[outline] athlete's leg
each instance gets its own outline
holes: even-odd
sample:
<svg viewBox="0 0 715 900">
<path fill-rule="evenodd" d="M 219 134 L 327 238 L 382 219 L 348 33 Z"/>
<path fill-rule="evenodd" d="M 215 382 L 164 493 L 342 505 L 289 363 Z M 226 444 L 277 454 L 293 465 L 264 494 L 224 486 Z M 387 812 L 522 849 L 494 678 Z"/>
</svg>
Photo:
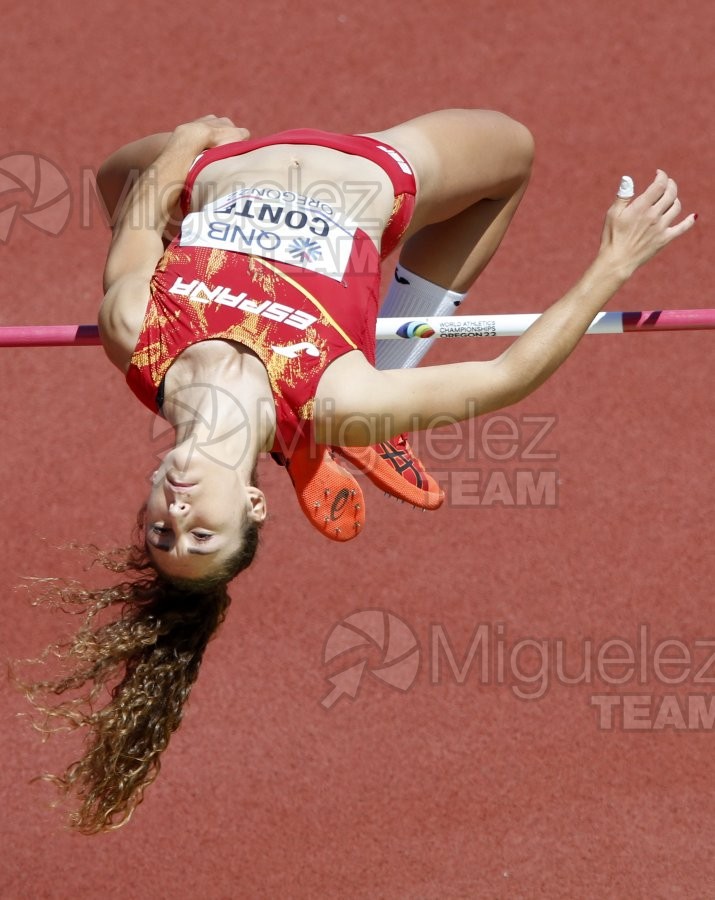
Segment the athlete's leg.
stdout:
<svg viewBox="0 0 715 900">
<path fill-rule="evenodd" d="M 404 154 L 416 173 L 418 189 L 415 211 L 406 235 L 400 261 L 410 271 L 440 286 L 461 293 L 466 292 L 492 257 L 503 237 L 527 186 L 533 158 L 533 140 L 529 131 L 521 124 L 499 113 L 482 110 L 444 110 L 423 116 L 375 135 Z"/>
<path fill-rule="evenodd" d="M 380 315 L 385 316 L 445 316 L 456 312 L 470 287 L 489 261 L 499 245 L 526 189 L 533 159 L 533 141 L 526 127 L 499 113 L 481 110 L 445 110 L 423 116 L 374 136 L 402 151 L 414 168 L 418 184 L 417 202 L 400 257 L 400 265 L 390 285 Z M 417 365 L 432 344 L 431 340 L 378 342 L 377 367 L 382 369 Z"/>
<path fill-rule="evenodd" d="M 449 110 L 429 114 L 373 136 L 400 151 L 414 168 L 418 184 L 417 201 L 396 271 L 380 311 L 381 316 L 421 316 L 450 315 L 457 311 L 468 290 L 499 246 L 527 186 L 533 157 L 533 141 L 527 129 L 504 115 L 487 111 Z M 337 448 L 340 453 L 365 472 L 371 480 L 399 498 L 429 510 L 439 507 L 444 494 L 412 450 L 404 434 L 392 440 L 369 448 Z M 432 340 L 377 341 L 376 366 L 381 369 L 416 366 L 429 349 Z"/>
</svg>

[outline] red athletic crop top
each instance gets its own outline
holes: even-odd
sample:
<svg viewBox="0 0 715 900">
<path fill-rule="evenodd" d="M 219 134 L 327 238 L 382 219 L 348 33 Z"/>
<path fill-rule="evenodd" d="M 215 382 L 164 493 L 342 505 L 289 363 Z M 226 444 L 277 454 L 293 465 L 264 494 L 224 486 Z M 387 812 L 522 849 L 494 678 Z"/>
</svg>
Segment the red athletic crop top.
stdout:
<svg viewBox="0 0 715 900">
<path fill-rule="evenodd" d="M 163 399 L 163 379 L 172 363 L 184 349 L 203 340 L 224 339 L 239 342 L 254 351 L 266 366 L 276 408 L 277 430 L 273 450 L 289 457 L 304 424 L 312 419 L 314 398 L 319 380 L 330 362 L 356 348 L 374 363 L 380 259 L 392 250 L 404 233 L 414 208 L 415 182 L 411 169 L 398 152 L 369 138 L 303 130 L 286 132 L 263 139 L 219 146 L 203 153 L 189 171 L 183 194 L 184 218 L 180 232 L 167 249 L 151 280 L 148 307 L 126 377 L 130 388 L 149 409 L 159 413 Z M 309 192 L 304 195 L 265 186 L 244 186 L 191 214 L 188 210 L 192 188 L 198 172 L 209 163 L 273 144 L 317 144 L 376 161 L 392 179 L 396 201 L 378 253 L 373 241 L 345 213 Z"/>
</svg>

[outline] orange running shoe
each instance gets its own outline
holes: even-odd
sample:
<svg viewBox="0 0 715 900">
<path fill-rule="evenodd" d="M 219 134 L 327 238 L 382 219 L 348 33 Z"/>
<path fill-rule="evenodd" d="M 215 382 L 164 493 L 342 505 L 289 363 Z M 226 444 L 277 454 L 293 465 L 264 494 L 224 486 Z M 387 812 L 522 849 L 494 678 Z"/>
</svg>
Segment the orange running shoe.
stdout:
<svg viewBox="0 0 715 900">
<path fill-rule="evenodd" d="M 338 447 L 332 448 L 362 472 L 378 487 L 393 496 L 423 510 L 435 510 L 444 502 L 444 492 L 435 479 L 427 473 L 424 466 L 413 452 L 407 440 L 407 434 L 402 434 L 392 439 L 369 447 Z"/>
<path fill-rule="evenodd" d="M 285 465 L 292 482 L 302 511 L 314 527 L 331 540 L 345 542 L 357 536 L 365 525 L 365 505 L 362 490 L 353 475 L 336 462 L 330 448 L 317 446 L 308 441 L 300 443 Z"/>
</svg>

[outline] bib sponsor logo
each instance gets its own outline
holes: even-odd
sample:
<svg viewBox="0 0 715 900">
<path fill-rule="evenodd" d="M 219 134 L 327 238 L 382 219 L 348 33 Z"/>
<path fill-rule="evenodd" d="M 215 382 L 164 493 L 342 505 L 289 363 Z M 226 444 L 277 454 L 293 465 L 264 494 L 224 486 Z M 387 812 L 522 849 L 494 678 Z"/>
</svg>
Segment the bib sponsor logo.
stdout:
<svg viewBox="0 0 715 900">
<path fill-rule="evenodd" d="M 247 188 L 220 199 L 202 211 L 188 215 L 182 223 L 181 246 L 199 246 L 244 253 L 291 264 L 336 280 L 342 280 L 352 251 L 356 228 L 338 220 L 328 204 L 288 191 Z"/>
<path fill-rule="evenodd" d="M 186 282 L 179 276 L 168 293 L 178 296 L 185 297 L 194 302 L 215 303 L 237 309 L 285 324 L 302 331 L 317 321 L 317 317 L 285 305 L 270 300 L 258 301 L 251 298 L 244 292 L 233 294 L 229 288 L 219 285 L 211 289 L 201 280 Z"/>
<path fill-rule="evenodd" d="M 322 258 L 322 253 L 319 243 L 314 240 L 306 238 L 296 238 L 287 249 L 295 261 L 299 262 L 310 262 Z"/>
</svg>

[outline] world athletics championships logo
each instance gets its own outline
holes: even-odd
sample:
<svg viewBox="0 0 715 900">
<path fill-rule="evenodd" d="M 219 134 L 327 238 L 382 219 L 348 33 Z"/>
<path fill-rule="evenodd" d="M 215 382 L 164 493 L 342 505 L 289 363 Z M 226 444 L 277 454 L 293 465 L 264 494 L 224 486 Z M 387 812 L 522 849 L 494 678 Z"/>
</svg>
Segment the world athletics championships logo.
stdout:
<svg viewBox="0 0 715 900">
<path fill-rule="evenodd" d="M 435 332 L 428 323 L 421 321 L 411 321 L 402 324 L 397 330 L 396 334 L 401 337 L 410 339 L 415 338 L 428 338 L 433 336 Z"/>
<path fill-rule="evenodd" d="M 344 694 L 355 700 L 359 691 L 365 671 L 383 683 L 404 692 L 410 688 L 416 677 L 419 664 L 419 649 L 416 637 L 407 624 L 393 614 L 377 609 L 356 611 L 334 627 L 327 638 L 322 660 L 326 664 L 356 648 L 376 648 L 379 652 L 379 664 L 368 669 L 368 659 L 364 656 L 355 663 L 345 661 L 345 667 L 326 679 L 334 686 L 321 702 L 321 706 L 329 710 Z"/>
<path fill-rule="evenodd" d="M 5 197 L 13 202 L 0 211 L 0 243 L 8 243 L 16 221 L 20 218 L 40 231 L 55 236 L 60 233 L 68 221 L 71 205 L 69 186 L 64 176 L 55 165 L 44 157 L 28 153 L 16 153 L 0 157 L 0 203 Z M 20 192 L 25 196 L 5 196 Z M 27 194 L 30 199 L 28 205 Z"/>
</svg>

